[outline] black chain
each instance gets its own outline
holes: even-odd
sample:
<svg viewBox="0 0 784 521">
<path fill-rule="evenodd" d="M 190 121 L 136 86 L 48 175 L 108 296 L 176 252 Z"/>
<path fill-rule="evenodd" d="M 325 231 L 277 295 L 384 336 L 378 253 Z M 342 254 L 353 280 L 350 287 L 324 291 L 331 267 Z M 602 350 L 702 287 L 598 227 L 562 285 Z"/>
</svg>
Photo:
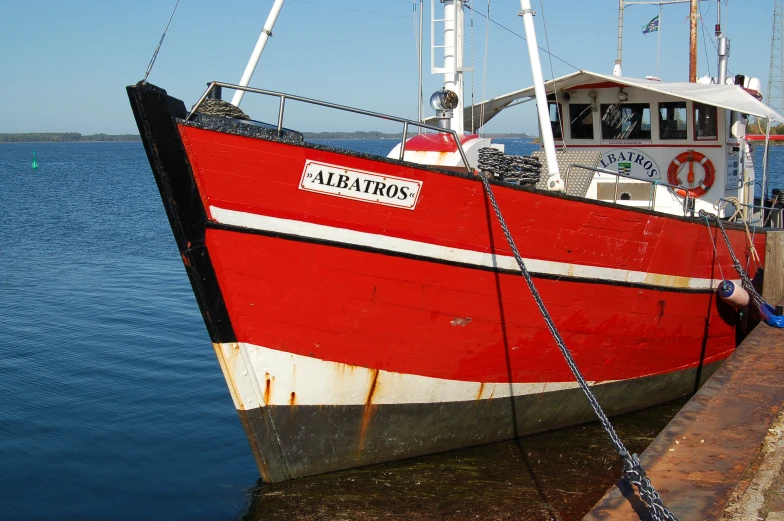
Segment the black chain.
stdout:
<svg viewBox="0 0 784 521">
<path fill-rule="evenodd" d="M 479 169 L 479 173 L 492 206 L 506 238 L 529 289 L 549 330 L 590 405 L 624 464 L 624 474 L 631 483 L 636 486 L 642 499 L 646 504 L 653 520 L 658 521 L 678 521 L 675 517 L 664 505 L 659 495 L 647 477 L 636 454 L 630 454 L 616 433 L 609 420 L 606 416 L 577 366 L 572 356 L 544 304 L 523 261 L 501 213 L 487 177 L 483 171 Z"/>
<path fill-rule="evenodd" d="M 508 156 L 499 150 L 489 147 L 484 147 L 479 149 L 479 158 L 478 167 L 485 175 L 490 176 L 497 180 L 509 183 L 513 183 L 522 185 L 535 184 L 540 180 L 542 167 L 541 163 L 537 158 L 528 156 Z"/>
<path fill-rule="evenodd" d="M 251 118 L 237 107 L 230 103 L 219 99 L 209 98 L 205 98 L 199 106 L 197 113 L 213 116 L 227 117 L 231 118 L 248 120 Z"/>
<path fill-rule="evenodd" d="M 735 254 L 725 230 L 722 220 L 702 210 L 698 213 L 707 220 L 710 218 L 716 221 L 719 227 L 731 257 L 734 267 L 741 278 L 742 286 L 750 295 L 759 308 L 764 308 L 765 302 L 761 295 L 757 292 L 748 276 Z"/>
</svg>

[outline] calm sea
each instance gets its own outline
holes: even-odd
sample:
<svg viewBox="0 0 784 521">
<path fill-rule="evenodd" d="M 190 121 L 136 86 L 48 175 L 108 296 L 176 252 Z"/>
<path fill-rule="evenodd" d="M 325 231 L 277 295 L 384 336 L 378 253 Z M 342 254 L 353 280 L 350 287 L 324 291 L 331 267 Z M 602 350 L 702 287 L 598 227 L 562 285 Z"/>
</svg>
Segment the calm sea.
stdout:
<svg viewBox="0 0 784 521">
<path fill-rule="evenodd" d="M 368 497 L 384 498 L 376 507 L 389 514 L 412 508 L 411 491 L 389 494 L 383 476 L 406 476 L 421 483 L 423 475 L 400 474 L 419 464 L 431 478 L 436 467 L 477 477 L 480 461 L 509 461 L 509 445 L 497 445 L 488 452 L 457 453 L 434 460 L 423 459 L 354 474 L 348 473 L 261 490 L 257 485 L 258 472 L 227 390 L 172 237 L 141 143 L 0 144 L 0 463 L 0 519 L 119 519 L 367 519 Z M 505 471 L 528 480 L 514 490 L 533 490 L 532 499 L 518 498 L 510 508 L 542 513 L 548 502 L 530 468 L 543 464 L 524 459 Z M 376 488 L 366 491 L 360 510 L 335 500 L 344 489 L 339 480 L 360 480 Z M 674 410 L 667 409 L 659 422 L 634 431 L 635 419 L 621 428 L 642 448 Z M 616 479 L 618 473 L 604 447 L 601 465 L 607 477 L 594 486 L 590 501 Z M 394 140 L 331 142 L 381 154 L 394 147 Z M 773 148 L 774 186 L 783 186 L 784 148 Z M 558 459 L 546 438 L 533 438 L 534 453 Z M 510 153 L 528 153 L 536 147 L 519 140 L 504 140 Z M 430 490 L 428 508 L 456 498 Z M 403 518 L 431 519 L 424 505 L 422 517 L 409 512 Z M 34 149 L 41 167 L 33 173 L 30 166 Z M 483 475 L 482 479 L 518 483 L 502 476 Z M 567 495 L 581 486 L 558 482 Z M 584 439 L 590 426 L 576 430 Z"/>
</svg>

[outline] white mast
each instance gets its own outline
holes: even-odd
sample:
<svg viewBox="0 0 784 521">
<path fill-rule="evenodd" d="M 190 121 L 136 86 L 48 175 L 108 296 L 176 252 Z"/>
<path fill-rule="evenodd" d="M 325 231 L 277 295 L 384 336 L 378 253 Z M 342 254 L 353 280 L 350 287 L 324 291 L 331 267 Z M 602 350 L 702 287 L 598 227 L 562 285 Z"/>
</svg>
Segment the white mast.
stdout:
<svg viewBox="0 0 784 521">
<path fill-rule="evenodd" d="M 252 54 L 241 79 L 239 83 L 240 86 L 248 86 L 251 78 L 269 37 L 272 36 L 272 30 L 284 2 L 284 0 L 275 0 L 275 1 Z M 231 103 L 239 108 L 239 106 L 245 91 L 237 90 L 234 95 Z"/>
<path fill-rule="evenodd" d="M 463 93 L 463 0 L 444 0 L 444 88 L 455 92 L 458 96 L 458 104 L 451 119 L 450 128 L 460 134 L 464 134 L 463 111 L 464 102 Z"/>
<path fill-rule="evenodd" d="M 533 79 L 538 114 L 539 118 L 541 138 L 547 163 L 548 174 L 547 189 L 553 191 L 563 191 L 563 181 L 560 176 L 549 113 L 549 107 L 545 89 L 533 19 L 533 11 L 529 0 L 520 0 L 521 9 L 527 41 Z"/>
</svg>

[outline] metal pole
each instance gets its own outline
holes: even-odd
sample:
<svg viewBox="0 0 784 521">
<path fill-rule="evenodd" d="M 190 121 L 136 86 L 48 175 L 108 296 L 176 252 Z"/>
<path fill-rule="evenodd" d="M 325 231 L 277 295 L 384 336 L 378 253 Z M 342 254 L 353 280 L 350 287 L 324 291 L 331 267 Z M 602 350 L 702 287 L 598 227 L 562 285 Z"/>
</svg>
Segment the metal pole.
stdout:
<svg viewBox="0 0 784 521">
<path fill-rule="evenodd" d="M 444 0 L 444 70 L 444 88 L 458 94 L 458 104 L 450 120 L 450 128 L 460 134 L 464 134 L 463 113 L 464 100 L 463 85 L 462 61 L 463 45 L 463 0 Z"/>
<path fill-rule="evenodd" d="M 423 83 L 423 23 L 424 14 L 423 10 L 424 6 L 424 0 L 420 0 L 418 45 L 418 121 L 423 121 L 424 119 Z M 422 128 L 418 126 L 418 133 L 422 134 Z"/>
<path fill-rule="evenodd" d="M 696 83 L 697 79 L 697 24 L 698 0 L 691 0 L 690 17 L 690 40 L 689 63 L 689 82 Z"/>
<path fill-rule="evenodd" d="M 533 11 L 529 0 L 520 0 L 521 6 L 521 14 L 523 18 L 532 73 L 542 142 L 544 148 L 548 172 L 547 189 L 553 191 L 563 191 L 563 181 L 560 175 L 559 170 L 550 120 L 548 103 L 538 51 L 538 47 L 533 19 Z"/>
<path fill-rule="evenodd" d="M 408 123 L 404 121 L 403 128 L 403 132 L 399 157 L 399 161 L 403 161 L 405 152 L 405 146 L 407 138 L 408 128 Z"/>
<path fill-rule="evenodd" d="M 766 134 L 764 151 L 763 162 L 762 178 L 761 183 L 761 205 L 763 214 L 762 217 L 764 220 L 764 211 L 766 195 L 766 181 L 769 159 L 769 142 L 771 125 L 771 121 L 768 117 L 766 128 Z"/>
<path fill-rule="evenodd" d="M 248 85 L 269 37 L 272 36 L 272 30 L 284 2 L 284 0 L 275 0 L 275 1 L 268 17 L 244 72 L 240 81 L 239 85 L 244 87 Z M 237 90 L 234 95 L 231 103 L 235 106 L 239 107 L 245 91 Z"/>
<path fill-rule="evenodd" d="M 661 37 L 661 22 L 663 7 L 660 3 L 659 7 L 660 7 L 658 22 L 657 39 L 657 77 L 660 77 L 660 59 Z"/>
<path fill-rule="evenodd" d="M 624 4 L 624 0 L 619 0 L 618 34 L 617 58 L 615 64 L 613 71 L 613 76 L 622 76 L 622 40 L 623 30 Z"/>
</svg>

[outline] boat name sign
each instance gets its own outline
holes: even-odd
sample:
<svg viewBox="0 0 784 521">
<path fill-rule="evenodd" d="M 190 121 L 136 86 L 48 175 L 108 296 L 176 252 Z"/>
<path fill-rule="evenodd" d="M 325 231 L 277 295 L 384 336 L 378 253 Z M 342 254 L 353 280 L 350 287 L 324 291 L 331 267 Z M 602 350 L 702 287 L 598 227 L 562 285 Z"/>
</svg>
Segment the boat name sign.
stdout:
<svg viewBox="0 0 784 521">
<path fill-rule="evenodd" d="M 305 166 L 299 188 L 303 190 L 372 203 L 414 210 L 417 203 L 422 185 L 422 181 L 413 180 L 350 169 L 344 167 L 307 160 Z"/>
<path fill-rule="evenodd" d="M 603 154 L 600 164 L 602 168 L 610 170 L 616 170 L 619 174 L 630 177 L 660 179 L 660 171 L 656 162 L 646 154 L 637 150 L 631 149 L 614 149 Z"/>
</svg>

